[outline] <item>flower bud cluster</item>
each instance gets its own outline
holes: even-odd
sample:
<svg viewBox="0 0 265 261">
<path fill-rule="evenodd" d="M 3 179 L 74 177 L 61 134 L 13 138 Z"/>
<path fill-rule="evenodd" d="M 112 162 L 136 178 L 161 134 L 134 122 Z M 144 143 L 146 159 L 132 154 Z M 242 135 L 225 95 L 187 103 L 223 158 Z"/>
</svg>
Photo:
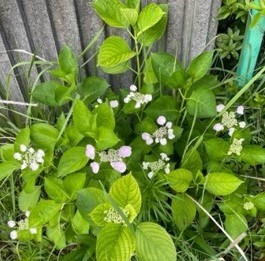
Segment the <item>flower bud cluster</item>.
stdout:
<svg viewBox="0 0 265 261">
<path fill-rule="evenodd" d="M 158 144 L 159 143 L 162 145 L 166 145 L 167 143 L 167 139 L 174 139 L 175 137 L 174 132 L 173 134 L 172 122 L 169 121 L 167 122 L 165 117 L 163 116 L 159 116 L 157 119 L 157 124 L 161 126 L 152 134 L 150 134 L 146 132 L 142 133 L 142 139 L 145 140 L 146 144 L 149 145 L 153 144 L 154 142 Z"/>
<path fill-rule="evenodd" d="M 240 105 L 241 106 L 238 106 L 235 112 L 229 112 L 227 111 L 222 114 L 222 116 L 221 123 L 216 123 L 213 127 L 213 129 L 217 132 L 225 130 L 225 127 L 228 131 L 228 135 L 231 136 L 232 136 L 236 128 L 236 127 L 245 128 L 246 126 L 246 122 L 242 121 L 239 122 L 236 117 L 238 115 L 244 115 L 244 106 Z M 216 108 L 217 112 L 221 112 L 225 107 L 226 106 L 222 104 L 218 104 Z"/>
<path fill-rule="evenodd" d="M 17 227 L 17 229 L 15 229 L 10 232 L 10 237 L 13 241 L 14 240 L 18 238 L 18 231 L 24 230 L 28 230 L 30 234 L 35 235 L 33 234 L 37 234 L 37 229 L 35 228 L 30 228 L 28 222 L 28 218 L 30 214 L 30 211 L 26 211 L 25 214 L 26 217 L 17 222 L 13 221 L 14 220 L 9 220 L 7 223 L 10 228 L 14 228 Z"/>
<path fill-rule="evenodd" d="M 158 161 L 150 162 L 143 162 L 142 165 L 143 169 L 146 170 L 150 170 L 147 175 L 150 180 L 158 171 L 163 170 L 167 175 L 170 171 L 170 164 L 167 162 L 170 160 L 168 156 L 164 153 L 160 153 L 160 159 L 156 160 Z"/>
<path fill-rule="evenodd" d="M 232 144 L 230 146 L 229 150 L 227 154 L 230 155 L 235 154 L 239 156 L 241 154 L 242 148 L 242 141 L 243 143 L 244 139 L 238 139 L 234 138 Z"/>
<path fill-rule="evenodd" d="M 123 146 L 118 149 L 119 150 L 110 149 L 106 151 L 98 152 L 96 152 L 96 150 L 94 146 L 89 144 L 86 147 L 86 155 L 89 159 L 94 160 L 97 155 L 98 161 L 94 161 L 90 163 L 90 167 L 92 168 L 92 172 L 96 174 L 99 171 L 100 167 L 100 163 L 105 162 L 109 162 L 112 168 L 121 173 L 125 172 L 127 167 L 123 160 L 123 159 L 131 156 L 132 152 L 132 150 L 130 146 Z"/>
<path fill-rule="evenodd" d="M 130 88 L 131 92 L 124 98 L 124 102 L 127 103 L 128 103 L 132 100 L 136 102 L 135 107 L 135 108 L 139 108 L 143 105 L 147 104 L 148 102 L 152 101 L 152 95 L 150 94 L 142 94 L 139 92 L 137 92 L 137 87 L 135 85 L 131 85 Z"/>
<path fill-rule="evenodd" d="M 107 215 L 104 217 L 104 221 L 109 222 L 107 223 L 123 224 L 125 223 L 121 215 L 112 207 L 108 210 L 105 210 L 104 213 L 105 214 Z M 129 211 L 123 208 L 121 208 L 122 211 L 125 216 L 128 217 L 129 215 Z"/>
<path fill-rule="evenodd" d="M 14 154 L 14 158 L 19 161 L 21 162 L 21 170 L 23 170 L 27 168 L 28 166 L 32 171 L 36 171 L 39 167 L 40 165 L 44 163 L 44 158 L 45 154 L 43 150 L 40 149 L 36 151 L 31 147 L 28 148 L 28 147 L 21 143 L 20 148 L 21 153 L 17 152 Z"/>
</svg>

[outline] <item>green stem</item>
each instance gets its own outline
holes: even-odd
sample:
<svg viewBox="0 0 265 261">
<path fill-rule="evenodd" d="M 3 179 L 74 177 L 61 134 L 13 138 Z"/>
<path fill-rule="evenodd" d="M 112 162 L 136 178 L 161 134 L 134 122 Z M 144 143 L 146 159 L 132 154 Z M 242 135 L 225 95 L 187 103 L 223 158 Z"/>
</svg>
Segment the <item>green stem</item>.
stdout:
<svg viewBox="0 0 265 261">
<path fill-rule="evenodd" d="M 12 173 L 9 178 L 11 193 L 12 206 L 13 210 L 13 214 L 15 214 L 16 208 L 15 197 L 15 193 L 14 178 Z"/>
</svg>

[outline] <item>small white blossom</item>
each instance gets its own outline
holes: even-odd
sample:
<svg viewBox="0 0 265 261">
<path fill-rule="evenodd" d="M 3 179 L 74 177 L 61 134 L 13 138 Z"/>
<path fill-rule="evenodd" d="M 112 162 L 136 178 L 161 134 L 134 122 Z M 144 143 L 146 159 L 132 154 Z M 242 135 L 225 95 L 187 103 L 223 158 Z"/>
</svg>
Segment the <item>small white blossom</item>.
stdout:
<svg viewBox="0 0 265 261">
<path fill-rule="evenodd" d="M 35 228 L 31 228 L 29 229 L 30 233 L 31 234 L 37 234 L 37 229 Z"/>
<path fill-rule="evenodd" d="M 25 213 L 25 216 L 28 217 L 30 216 L 30 211 L 28 209 Z"/>
<path fill-rule="evenodd" d="M 22 152 L 26 152 L 27 148 L 24 144 L 21 144 L 20 147 L 20 151 Z"/>
<path fill-rule="evenodd" d="M 254 204 L 251 202 L 246 202 L 243 207 L 245 210 L 250 210 L 254 208 Z"/>
<path fill-rule="evenodd" d="M 231 128 L 228 130 L 228 134 L 231 138 L 232 137 L 235 130 L 235 128 Z"/>
<path fill-rule="evenodd" d="M 244 113 L 244 106 L 240 105 L 239 107 L 238 105 L 236 112 L 238 113 L 236 114 L 243 115 Z"/>
<path fill-rule="evenodd" d="M 101 98 L 98 98 L 97 101 L 97 103 L 101 104 L 103 102 Z"/>
<path fill-rule="evenodd" d="M 10 238 L 13 240 L 17 239 L 18 237 L 17 231 L 15 230 L 14 230 L 10 232 Z"/>
<path fill-rule="evenodd" d="M 119 102 L 117 100 L 114 100 L 110 101 L 110 106 L 113 108 L 117 108 L 119 106 Z"/>
<path fill-rule="evenodd" d="M 230 155 L 235 154 L 239 156 L 240 155 L 243 148 L 242 145 L 242 141 L 243 143 L 244 139 L 238 139 L 234 138 L 232 144 L 230 146 L 229 150 L 227 154 Z"/>
<path fill-rule="evenodd" d="M 21 154 L 17 152 L 14 154 L 14 159 L 21 161 L 22 159 L 22 154 Z"/>
<path fill-rule="evenodd" d="M 218 123 L 214 125 L 213 128 L 214 130 L 218 132 L 224 130 L 224 126 L 220 123 Z"/>
<path fill-rule="evenodd" d="M 29 167 L 32 171 L 36 171 L 39 167 L 39 164 L 35 162 L 32 162 L 29 166 Z"/>
<path fill-rule="evenodd" d="M 11 228 L 15 227 L 16 226 L 16 222 L 12 220 L 11 220 L 7 222 L 8 226 Z"/>
<path fill-rule="evenodd" d="M 246 122 L 242 121 L 240 122 L 239 123 L 239 127 L 241 128 L 245 128 L 246 126 Z"/>
<path fill-rule="evenodd" d="M 159 116 L 157 119 L 157 121 L 158 125 L 162 125 L 161 126 L 165 124 L 166 122 L 166 118 L 163 116 Z"/>
<path fill-rule="evenodd" d="M 154 173 L 152 171 L 147 174 L 147 175 L 149 179 L 152 179 L 154 175 Z"/>
<path fill-rule="evenodd" d="M 216 110 L 217 112 L 221 112 L 225 107 L 225 105 L 223 104 L 219 104 L 216 106 Z"/>
<path fill-rule="evenodd" d="M 137 91 L 137 87 L 135 85 L 131 85 L 130 88 L 131 91 L 136 92 Z"/>
</svg>

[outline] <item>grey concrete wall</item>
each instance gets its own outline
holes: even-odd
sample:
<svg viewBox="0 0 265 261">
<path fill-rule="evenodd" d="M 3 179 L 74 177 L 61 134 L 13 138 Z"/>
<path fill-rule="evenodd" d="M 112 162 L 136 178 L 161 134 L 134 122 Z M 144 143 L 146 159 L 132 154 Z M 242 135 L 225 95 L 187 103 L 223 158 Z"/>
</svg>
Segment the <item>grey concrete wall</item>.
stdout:
<svg viewBox="0 0 265 261">
<path fill-rule="evenodd" d="M 65 44 L 69 45 L 74 51 L 75 54 L 79 54 L 87 45 L 103 25 L 102 21 L 98 18 L 92 8 L 91 0 L 0 0 L 0 95 L 5 96 L 6 89 L 10 90 L 9 97 L 16 100 L 20 100 L 27 99 L 27 93 L 33 85 L 25 75 L 28 73 L 27 68 L 17 67 L 14 72 L 10 86 L 6 86 L 6 76 L 11 67 L 18 63 L 26 60 L 30 61 L 30 56 L 22 53 L 11 51 L 15 49 L 21 49 L 35 54 L 48 60 L 56 60 L 58 51 Z M 211 41 L 216 36 L 217 24 L 216 16 L 221 0 L 142 0 L 142 6 L 152 2 L 169 4 L 169 20 L 167 30 L 165 35 L 156 46 L 156 50 L 167 51 L 175 55 L 186 65 L 194 57 L 206 48 L 211 49 L 215 41 Z M 122 75 L 110 76 L 103 73 L 100 69 L 96 67 L 96 60 L 92 59 L 85 67 L 87 74 L 96 74 L 104 77 L 112 84 L 114 88 L 122 88 L 130 85 L 133 80 L 133 74 L 127 73 Z M 105 37 L 113 33 L 117 34 L 121 34 L 119 30 L 105 27 L 104 32 L 100 37 L 97 43 L 85 56 L 84 61 L 91 58 Z M 34 78 L 43 69 L 40 67 L 31 69 L 31 74 Z M 40 80 L 46 79 L 41 76 Z"/>
</svg>

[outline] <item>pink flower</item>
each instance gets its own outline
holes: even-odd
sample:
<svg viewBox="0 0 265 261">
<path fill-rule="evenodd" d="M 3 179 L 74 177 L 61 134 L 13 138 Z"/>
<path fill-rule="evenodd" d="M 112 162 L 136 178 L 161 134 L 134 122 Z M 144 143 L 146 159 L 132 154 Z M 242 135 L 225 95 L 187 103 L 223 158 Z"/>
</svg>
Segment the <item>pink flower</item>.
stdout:
<svg viewBox="0 0 265 261">
<path fill-rule="evenodd" d="M 163 125 L 166 123 L 166 118 L 163 116 L 159 116 L 157 119 L 157 123 L 162 126 Z"/>
<path fill-rule="evenodd" d="M 92 162 L 91 164 L 90 162 L 90 167 L 92 168 L 92 172 L 96 174 L 98 173 L 100 165 L 98 165 L 100 164 L 96 162 Z"/>
<path fill-rule="evenodd" d="M 113 167 L 112 168 L 121 173 L 124 173 L 126 170 L 126 164 L 124 162 L 120 161 L 116 162 L 112 162 L 109 164 Z"/>
<path fill-rule="evenodd" d="M 95 150 L 94 146 L 93 146 L 89 144 L 86 146 L 86 155 L 88 158 L 93 160 L 95 157 Z"/>
<path fill-rule="evenodd" d="M 118 156 L 122 158 L 130 157 L 132 153 L 132 150 L 130 146 L 122 146 L 118 151 Z"/>
<path fill-rule="evenodd" d="M 242 115 L 244 114 L 244 106 L 241 105 L 237 107 L 237 112 L 236 110 L 237 114 Z"/>
</svg>

